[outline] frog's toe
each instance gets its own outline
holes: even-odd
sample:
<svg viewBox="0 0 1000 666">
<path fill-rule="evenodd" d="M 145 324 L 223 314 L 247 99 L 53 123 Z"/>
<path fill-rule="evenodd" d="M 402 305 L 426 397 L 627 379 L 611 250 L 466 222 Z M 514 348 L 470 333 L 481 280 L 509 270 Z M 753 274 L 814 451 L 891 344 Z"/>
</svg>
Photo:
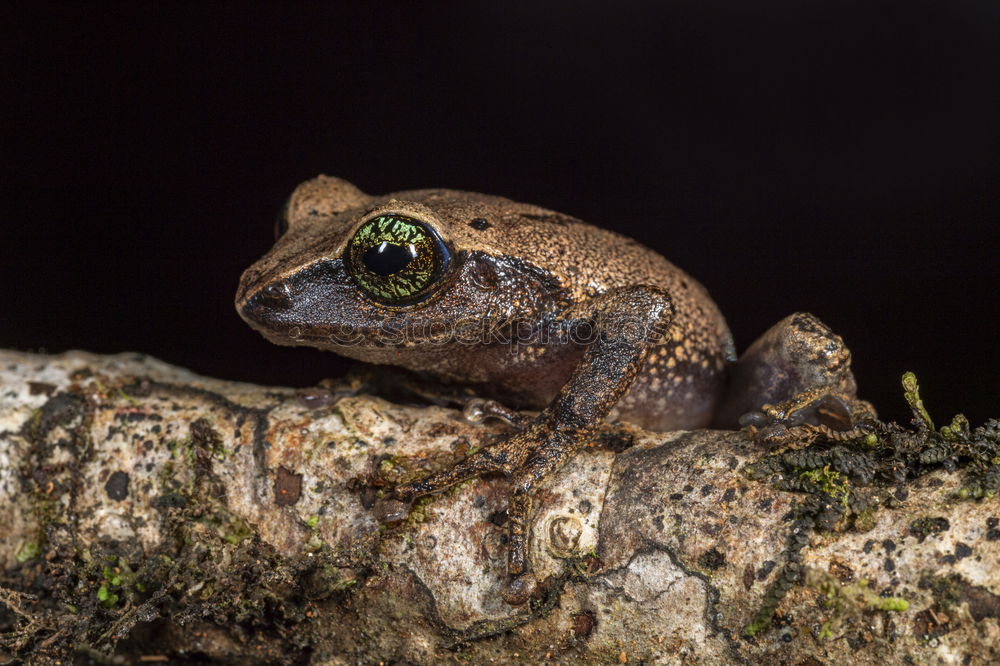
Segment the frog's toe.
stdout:
<svg viewBox="0 0 1000 666">
<path fill-rule="evenodd" d="M 851 407 L 857 400 L 837 393 L 819 391 L 814 393 L 808 392 L 795 396 L 778 407 L 775 411 L 780 415 L 776 420 L 789 427 L 805 425 L 818 425 L 827 427 L 833 430 L 848 430 L 854 426 L 856 409 Z"/>
<path fill-rule="evenodd" d="M 513 606 L 517 606 L 525 604 L 534 594 L 537 588 L 537 584 L 533 576 L 529 573 L 524 573 L 519 575 L 511 577 L 504 586 L 501 595 L 505 602 Z"/>
<path fill-rule="evenodd" d="M 523 429 L 531 422 L 531 417 L 523 415 L 495 400 L 476 398 L 466 402 L 463 409 L 463 415 L 466 420 L 473 423 L 480 423 L 488 419 L 498 419 L 519 430 Z"/>
<path fill-rule="evenodd" d="M 765 404 L 761 409 L 748 411 L 740 416 L 738 420 L 740 427 L 752 426 L 758 428 L 776 425 L 792 428 L 806 425 L 813 426 L 823 426 L 836 431 L 849 430 L 857 423 L 871 415 L 873 411 L 868 403 L 846 395 L 819 388 L 799 393 L 776 405 Z"/>
<path fill-rule="evenodd" d="M 764 412 L 755 410 L 745 413 L 738 418 L 738 423 L 741 428 L 752 426 L 757 428 L 765 426 L 771 422 L 771 420 Z"/>
<path fill-rule="evenodd" d="M 409 513 L 411 504 L 402 500 L 390 498 L 379 500 L 374 506 L 373 511 L 377 520 L 382 523 L 387 523 L 398 522 L 405 519 Z"/>
<path fill-rule="evenodd" d="M 860 418 L 861 412 L 855 405 L 861 403 L 855 399 L 839 394 L 831 393 L 825 395 L 812 406 L 816 421 L 822 425 L 838 431 L 845 431 L 851 429 Z"/>
</svg>

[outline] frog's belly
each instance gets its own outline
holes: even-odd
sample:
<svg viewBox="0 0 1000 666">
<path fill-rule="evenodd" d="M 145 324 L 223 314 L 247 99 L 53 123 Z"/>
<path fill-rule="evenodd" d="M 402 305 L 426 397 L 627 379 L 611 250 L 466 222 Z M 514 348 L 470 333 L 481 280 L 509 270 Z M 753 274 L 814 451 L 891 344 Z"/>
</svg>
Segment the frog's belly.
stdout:
<svg viewBox="0 0 1000 666">
<path fill-rule="evenodd" d="M 445 345 L 436 347 L 377 348 L 347 347 L 336 349 L 337 353 L 370 363 L 392 365 L 430 374 L 443 381 L 474 386 L 482 396 L 495 398 L 512 407 L 532 409 L 543 409 L 565 384 L 582 359 L 584 348 L 571 346 L 496 345 L 478 347 L 475 354 L 468 354 L 468 347 Z M 724 353 L 687 360 L 674 341 L 653 348 L 637 378 L 609 415 L 608 420 L 624 420 L 652 430 L 688 429 L 707 426 L 724 390 L 727 363 Z"/>
<path fill-rule="evenodd" d="M 541 409 L 553 398 L 567 381 L 582 358 L 584 348 L 568 345 L 522 345 L 496 344 L 471 347 L 462 345 L 435 345 L 407 347 L 338 347 L 332 350 L 341 355 L 370 363 L 396 366 L 431 375 L 442 381 L 475 386 L 484 397 L 493 397 L 512 407 L 535 409 Z"/>
</svg>

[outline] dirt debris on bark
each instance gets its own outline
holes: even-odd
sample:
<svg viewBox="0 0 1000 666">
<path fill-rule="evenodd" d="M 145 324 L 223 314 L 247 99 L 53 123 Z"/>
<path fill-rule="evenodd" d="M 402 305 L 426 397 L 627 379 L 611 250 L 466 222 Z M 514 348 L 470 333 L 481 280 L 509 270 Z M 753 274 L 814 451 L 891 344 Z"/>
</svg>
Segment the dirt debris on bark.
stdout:
<svg viewBox="0 0 1000 666">
<path fill-rule="evenodd" d="M 767 451 L 738 431 L 650 432 L 613 424 L 543 487 L 536 504 L 530 554 L 540 593 L 525 607 L 508 607 L 498 594 L 504 579 L 506 490 L 503 478 L 476 479 L 418 503 L 405 523 L 382 527 L 369 509 L 388 485 L 448 464 L 510 432 L 501 424 L 470 424 L 455 410 L 398 404 L 333 388 L 323 394 L 206 379 L 142 355 L 100 356 L 79 352 L 50 356 L 0 351 L 0 664 L 135 663 L 142 658 L 239 664 L 454 663 L 786 663 L 791 664 L 996 663 L 1000 658 L 1000 506 L 994 487 L 1000 426 L 892 429 L 841 442 L 825 440 Z"/>
</svg>

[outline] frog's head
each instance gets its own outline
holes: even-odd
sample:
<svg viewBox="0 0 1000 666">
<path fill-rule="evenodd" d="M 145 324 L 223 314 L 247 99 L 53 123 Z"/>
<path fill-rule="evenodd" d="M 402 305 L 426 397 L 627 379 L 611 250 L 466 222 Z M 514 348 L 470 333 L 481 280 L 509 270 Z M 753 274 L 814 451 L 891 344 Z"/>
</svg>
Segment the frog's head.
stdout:
<svg viewBox="0 0 1000 666">
<path fill-rule="evenodd" d="M 242 318 L 273 342 L 286 345 L 309 345 L 368 360 L 374 359 L 373 348 L 413 351 L 489 341 L 511 325 L 538 321 L 558 304 L 565 292 L 560 279 L 531 260 L 530 252 L 519 252 L 516 229 L 524 225 L 524 217 L 557 214 L 497 197 L 447 190 L 420 190 L 372 198 L 344 180 L 323 176 L 299 185 L 286 204 L 278 220 L 278 240 L 270 252 L 243 273 L 235 303 Z"/>
</svg>

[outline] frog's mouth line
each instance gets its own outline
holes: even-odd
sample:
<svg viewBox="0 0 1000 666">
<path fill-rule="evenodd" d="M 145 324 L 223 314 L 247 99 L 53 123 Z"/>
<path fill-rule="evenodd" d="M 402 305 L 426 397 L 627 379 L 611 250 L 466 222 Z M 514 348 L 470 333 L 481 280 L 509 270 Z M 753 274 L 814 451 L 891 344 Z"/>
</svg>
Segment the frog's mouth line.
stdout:
<svg viewBox="0 0 1000 666">
<path fill-rule="evenodd" d="M 377 349 L 405 349 L 503 346 L 512 348 L 562 346 L 588 347 L 600 336 L 608 334 L 608 327 L 598 328 L 586 322 L 567 327 L 553 327 L 534 324 L 521 326 L 507 321 L 492 323 L 481 321 L 460 322 L 450 321 L 420 322 L 402 327 L 374 324 L 367 326 L 332 325 L 304 326 L 293 323 L 273 322 L 263 323 L 250 320 L 252 326 L 268 339 L 277 344 L 291 346 L 305 345 L 334 350 L 354 348 Z M 634 322 L 625 321 L 617 336 L 639 342 L 649 337 L 648 327 L 636 326 Z"/>
</svg>

